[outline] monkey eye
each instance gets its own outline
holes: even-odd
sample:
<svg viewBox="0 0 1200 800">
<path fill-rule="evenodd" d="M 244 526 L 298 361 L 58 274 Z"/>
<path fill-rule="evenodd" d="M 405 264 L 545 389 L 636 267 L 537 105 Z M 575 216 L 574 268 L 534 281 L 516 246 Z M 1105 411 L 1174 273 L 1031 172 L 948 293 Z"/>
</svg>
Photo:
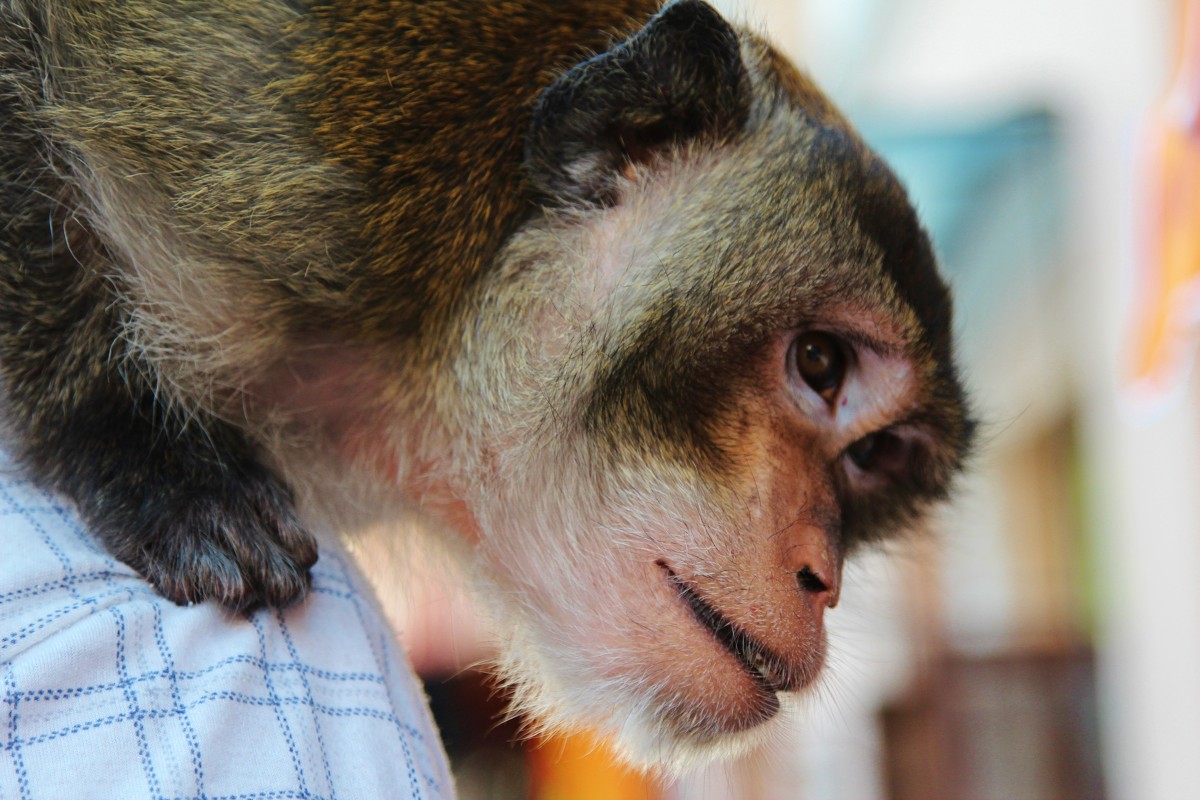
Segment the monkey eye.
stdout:
<svg viewBox="0 0 1200 800">
<path fill-rule="evenodd" d="M 847 360 L 845 350 L 840 341 L 831 335 L 820 331 L 808 331 L 797 338 L 794 352 L 798 372 L 811 389 L 831 404 L 836 397 L 844 379 Z"/>
<path fill-rule="evenodd" d="M 894 472 L 904 469 L 910 458 L 911 447 L 905 438 L 888 430 L 880 430 L 862 437 L 848 447 L 845 452 L 850 461 L 862 472 Z"/>
<path fill-rule="evenodd" d="M 873 433 L 863 437 L 852 444 L 846 452 L 851 461 L 860 469 L 864 471 L 870 470 L 878 448 L 880 434 Z"/>
</svg>

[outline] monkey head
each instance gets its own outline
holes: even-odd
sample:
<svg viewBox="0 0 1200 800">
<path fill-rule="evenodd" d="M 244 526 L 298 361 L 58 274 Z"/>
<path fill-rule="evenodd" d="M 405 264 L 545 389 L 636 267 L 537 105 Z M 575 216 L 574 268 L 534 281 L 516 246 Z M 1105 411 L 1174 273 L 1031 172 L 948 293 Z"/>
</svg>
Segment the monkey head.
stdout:
<svg viewBox="0 0 1200 800">
<path fill-rule="evenodd" d="M 550 726 L 583 721 L 614 739 L 633 762 L 681 764 L 756 739 L 787 698 L 816 681 L 825 657 L 824 612 L 837 604 L 844 559 L 858 547 L 905 529 L 945 493 L 969 447 L 972 429 L 951 354 L 951 302 L 928 243 L 900 184 L 807 79 L 756 36 L 734 29 L 703 2 L 671 3 L 633 37 L 577 65 L 541 93 L 525 144 L 527 177 L 541 208 L 509 239 L 497 266 L 463 307 L 439 379 L 457 401 L 438 413 L 445 433 L 424 457 L 445 483 L 439 514 L 473 545 L 483 604 L 492 608 L 506 633 L 501 668 L 520 705 Z"/>
</svg>

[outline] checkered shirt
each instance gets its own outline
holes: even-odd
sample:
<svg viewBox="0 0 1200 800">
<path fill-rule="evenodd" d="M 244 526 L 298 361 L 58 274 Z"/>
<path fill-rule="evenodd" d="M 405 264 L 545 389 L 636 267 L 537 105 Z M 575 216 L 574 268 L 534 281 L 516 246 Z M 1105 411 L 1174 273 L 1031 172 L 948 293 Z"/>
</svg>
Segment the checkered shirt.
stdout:
<svg viewBox="0 0 1200 800">
<path fill-rule="evenodd" d="M 69 505 L 22 478 L 0 453 L 0 674 L 3 702 L 0 708 L 0 797 L 4 800 L 133 800 L 137 799 L 258 800 L 392 798 L 449 799 L 454 793 L 444 754 L 415 676 L 362 578 L 344 552 L 326 546 L 313 572 L 313 590 L 304 605 L 286 611 L 260 610 L 248 616 L 233 616 L 211 602 L 182 608 L 161 597 L 130 568 L 113 558 L 88 534 Z"/>
</svg>

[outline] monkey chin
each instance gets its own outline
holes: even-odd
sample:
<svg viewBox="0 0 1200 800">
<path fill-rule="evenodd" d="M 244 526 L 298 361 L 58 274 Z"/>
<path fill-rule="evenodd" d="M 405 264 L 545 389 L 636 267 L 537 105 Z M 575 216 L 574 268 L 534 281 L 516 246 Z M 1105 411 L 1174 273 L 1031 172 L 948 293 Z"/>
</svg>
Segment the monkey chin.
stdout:
<svg viewBox="0 0 1200 800">
<path fill-rule="evenodd" d="M 527 714 L 527 730 L 532 736 L 583 730 L 604 741 L 618 758 L 633 768 L 670 779 L 691 768 L 740 756 L 769 740 L 785 723 L 788 713 L 780 713 L 800 705 L 800 691 L 775 692 L 763 688 L 743 673 L 726 654 L 709 654 L 713 658 L 704 675 L 674 675 L 674 687 L 661 675 L 651 682 L 638 675 L 614 676 L 599 680 L 593 675 L 582 675 L 567 665 L 546 663 L 560 659 L 542 657 L 510 642 L 498 663 L 498 674 L 512 692 L 513 707 Z"/>
<path fill-rule="evenodd" d="M 688 768 L 743 754 L 768 739 L 786 717 L 781 710 L 798 704 L 804 690 L 818 678 L 826 657 L 825 635 L 818 625 L 788 666 L 764 673 L 750 665 L 745 642 L 732 646 L 697 618 L 687 600 L 672 589 L 668 590 L 673 608 L 647 602 L 650 614 L 643 627 L 655 635 L 644 638 L 620 638 L 614 629 L 597 626 L 567 632 L 544 617 L 517 622 L 505 634 L 497 664 L 499 676 L 511 691 L 513 708 L 526 715 L 528 730 L 532 735 L 584 729 L 606 742 L 617 756 L 632 767 L 666 777 L 676 776 Z M 673 636 L 661 626 L 664 619 L 673 629 Z"/>
</svg>

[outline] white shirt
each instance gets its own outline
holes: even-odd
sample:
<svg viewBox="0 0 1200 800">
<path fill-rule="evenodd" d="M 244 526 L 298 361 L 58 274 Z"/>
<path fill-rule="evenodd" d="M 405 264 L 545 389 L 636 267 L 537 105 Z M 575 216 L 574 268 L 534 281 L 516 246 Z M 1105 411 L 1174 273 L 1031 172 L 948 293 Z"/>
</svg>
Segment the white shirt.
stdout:
<svg viewBox="0 0 1200 800">
<path fill-rule="evenodd" d="M 413 798 L 436 800 L 454 796 L 446 760 L 417 680 L 363 579 L 344 552 L 326 546 L 313 570 L 313 589 L 304 604 L 286 611 L 260 610 L 248 616 L 233 616 L 211 602 L 183 608 L 161 597 L 130 568 L 109 555 L 84 529 L 71 506 L 22 478 L 0 451 L 0 798 L 15 800 L 135 800 L 139 798 L 250 800 Z"/>
</svg>

